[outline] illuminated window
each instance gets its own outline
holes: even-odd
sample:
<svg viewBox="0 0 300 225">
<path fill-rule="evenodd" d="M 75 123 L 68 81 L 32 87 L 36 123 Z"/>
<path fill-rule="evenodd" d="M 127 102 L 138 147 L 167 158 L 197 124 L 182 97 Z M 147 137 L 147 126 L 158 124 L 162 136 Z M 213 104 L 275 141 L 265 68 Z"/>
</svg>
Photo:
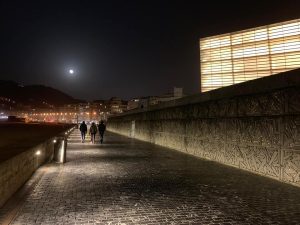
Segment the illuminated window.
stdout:
<svg viewBox="0 0 300 225">
<path fill-rule="evenodd" d="M 247 30 L 200 39 L 200 54 L 201 76 L 201 91 L 207 91 L 226 86 L 278 73 L 298 68 L 300 67 L 300 19 L 256 28 Z"/>
</svg>

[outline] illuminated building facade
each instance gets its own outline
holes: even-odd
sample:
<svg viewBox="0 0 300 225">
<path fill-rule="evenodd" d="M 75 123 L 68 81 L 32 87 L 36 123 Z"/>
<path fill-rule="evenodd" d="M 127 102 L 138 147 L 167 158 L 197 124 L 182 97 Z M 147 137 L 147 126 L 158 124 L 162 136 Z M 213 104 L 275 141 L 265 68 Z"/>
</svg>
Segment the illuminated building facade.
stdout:
<svg viewBox="0 0 300 225">
<path fill-rule="evenodd" d="M 300 67 L 300 19 L 295 20 L 239 31 L 200 39 L 200 54 L 201 76 L 201 91 L 203 92 L 230 85 L 282 72 L 298 68 Z"/>
</svg>

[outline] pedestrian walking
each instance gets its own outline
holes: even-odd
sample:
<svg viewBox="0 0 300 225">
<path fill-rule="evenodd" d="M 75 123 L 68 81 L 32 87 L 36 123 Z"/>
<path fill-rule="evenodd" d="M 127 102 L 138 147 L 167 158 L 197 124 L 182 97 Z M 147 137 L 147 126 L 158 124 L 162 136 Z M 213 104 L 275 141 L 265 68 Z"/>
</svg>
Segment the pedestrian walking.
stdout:
<svg viewBox="0 0 300 225">
<path fill-rule="evenodd" d="M 86 125 L 84 120 L 81 124 L 79 129 L 80 129 L 81 134 L 82 144 L 85 140 L 85 138 L 87 131 L 87 125 Z"/>
<path fill-rule="evenodd" d="M 102 120 L 101 120 L 98 126 L 98 127 L 100 138 L 101 145 L 103 143 L 103 139 L 105 130 L 106 130 L 106 126 Z"/>
<path fill-rule="evenodd" d="M 93 121 L 90 128 L 90 132 L 89 132 L 91 136 L 91 141 L 94 145 L 95 142 L 95 139 L 97 131 L 97 127 L 95 123 Z"/>
</svg>

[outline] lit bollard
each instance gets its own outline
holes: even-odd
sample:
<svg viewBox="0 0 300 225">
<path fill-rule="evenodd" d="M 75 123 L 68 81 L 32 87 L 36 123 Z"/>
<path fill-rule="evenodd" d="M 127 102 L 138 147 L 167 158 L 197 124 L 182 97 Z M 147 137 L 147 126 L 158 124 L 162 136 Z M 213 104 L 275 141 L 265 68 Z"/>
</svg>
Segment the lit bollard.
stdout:
<svg viewBox="0 0 300 225">
<path fill-rule="evenodd" d="M 63 136 L 62 136 L 55 139 L 54 148 L 54 155 L 53 160 L 58 163 L 65 163 L 66 161 L 66 157 L 67 141 L 67 137 Z"/>
</svg>

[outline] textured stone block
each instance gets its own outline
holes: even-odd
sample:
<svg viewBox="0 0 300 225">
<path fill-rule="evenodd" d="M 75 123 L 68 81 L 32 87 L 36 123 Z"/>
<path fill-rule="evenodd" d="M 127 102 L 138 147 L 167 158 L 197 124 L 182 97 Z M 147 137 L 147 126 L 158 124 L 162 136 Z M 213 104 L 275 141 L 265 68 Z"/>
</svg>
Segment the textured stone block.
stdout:
<svg viewBox="0 0 300 225">
<path fill-rule="evenodd" d="M 283 181 L 290 183 L 294 183 L 295 184 L 300 185 L 300 151 L 298 150 L 284 150 L 283 153 Z"/>
<path fill-rule="evenodd" d="M 283 129 L 282 133 L 283 139 L 283 147 L 285 148 L 289 148 L 300 149 L 300 116 L 287 116 L 283 118 Z"/>
<path fill-rule="evenodd" d="M 239 97 L 238 100 L 238 115 L 241 116 L 250 116 L 271 115 L 279 115 L 284 113 L 285 105 L 285 93 L 282 91 L 278 91 L 270 93 L 257 95 L 243 97 Z"/>
<path fill-rule="evenodd" d="M 295 114 L 299 114 L 300 112 L 300 88 L 294 88 L 290 90 L 286 93 L 287 105 L 287 112 L 290 113 Z"/>
<path fill-rule="evenodd" d="M 279 151 L 280 150 L 271 148 L 263 147 L 251 146 L 247 146 L 249 147 L 241 147 L 240 150 L 241 154 L 240 157 L 240 168 L 259 173 L 265 175 L 270 176 L 275 178 L 279 178 L 280 174 L 280 158 Z"/>
</svg>

